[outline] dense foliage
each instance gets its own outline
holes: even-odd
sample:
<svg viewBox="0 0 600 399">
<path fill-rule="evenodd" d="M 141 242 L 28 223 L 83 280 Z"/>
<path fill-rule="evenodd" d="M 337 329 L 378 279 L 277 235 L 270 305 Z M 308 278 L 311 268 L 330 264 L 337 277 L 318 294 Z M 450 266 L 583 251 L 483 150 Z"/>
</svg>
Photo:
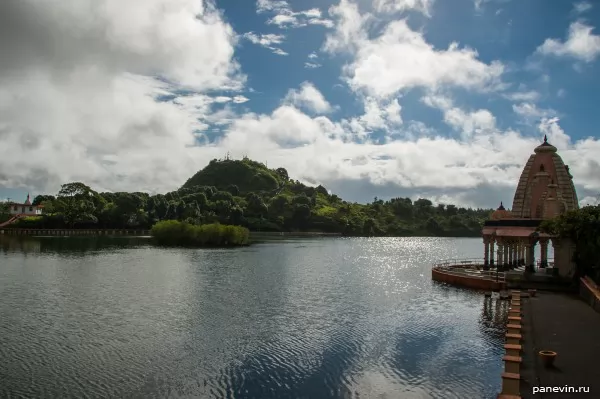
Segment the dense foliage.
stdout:
<svg viewBox="0 0 600 399">
<path fill-rule="evenodd" d="M 156 243 L 160 245 L 171 246 L 197 246 L 201 247 L 210 246 L 236 246 L 247 245 L 249 242 L 249 231 L 246 227 L 216 224 L 194 225 L 189 223 L 172 220 L 158 222 L 151 228 L 151 234 Z"/>
<path fill-rule="evenodd" d="M 17 226 L 53 228 L 65 227 L 108 228 L 149 228 L 159 221 L 170 220 L 186 221 L 190 224 L 207 224 L 216 223 L 244 226 L 253 231 L 314 231 L 363 236 L 480 236 L 482 221 L 489 216 L 491 209 L 469 209 L 443 204 L 435 206 L 427 199 L 394 198 L 386 201 L 375 198 L 370 204 L 359 204 L 345 201 L 322 186 L 310 187 L 290 178 L 284 168 L 270 169 L 262 164 L 246 158 L 242 160 L 214 160 L 188 180 L 180 189 L 164 194 L 151 195 L 139 192 L 98 193 L 82 183 L 64 184 L 56 196 L 36 196 L 34 203 L 44 205 L 44 216 L 22 219 Z"/>
<path fill-rule="evenodd" d="M 577 269 L 575 278 L 587 275 L 598 282 L 600 278 L 600 205 L 594 206 L 587 206 L 577 210 L 570 211 L 565 214 L 550 220 L 542 222 L 540 227 L 540 231 L 563 238 L 572 239 L 576 246 L 574 259 Z"/>
</svg>

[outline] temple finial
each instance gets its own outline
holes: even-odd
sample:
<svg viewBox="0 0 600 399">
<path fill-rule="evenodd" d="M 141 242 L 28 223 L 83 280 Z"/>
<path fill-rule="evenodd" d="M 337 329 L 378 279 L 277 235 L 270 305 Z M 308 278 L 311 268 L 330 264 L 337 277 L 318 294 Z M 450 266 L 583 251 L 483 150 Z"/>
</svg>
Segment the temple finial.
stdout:
<svg viewBox="0 0 600 399">
<path fill-rule="evenodd" d="M 547 143 L 547 136 L 545 133 L 544 138 L 544 143 Z"/>
</svg>

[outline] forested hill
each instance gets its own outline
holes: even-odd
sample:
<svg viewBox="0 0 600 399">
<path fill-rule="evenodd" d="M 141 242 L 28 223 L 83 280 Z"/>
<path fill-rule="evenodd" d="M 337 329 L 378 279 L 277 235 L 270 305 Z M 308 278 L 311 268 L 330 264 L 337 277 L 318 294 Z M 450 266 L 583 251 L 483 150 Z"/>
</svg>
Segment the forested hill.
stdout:
<svg viewBox="0 0 600 399">
<path fill-rule="evenodd" d="M 150 195 L 143 193 L 97 193 L 83 183 L 70 183 L 63 185 L 57 196 L 42 195 L 35 198 L 34 203 L 43 203 L 46 215 L 42 217 L 29 217 L 22 220 L 20 225 L 52 227 L 73 226 L 108 228 L 135 227 L 146 228 L 158 221 L 170 219 L 185 220 L 198 224 L 218 222 L 245 226 L 254 231 L 315 231 L 372 236 L 479 236 L 483 221 L 490 215 L 491 209 L 467 209 L 449 205 L 434 205 L 427 199 L 393 198 L 387 202 L 376 198 L 369 204 L 358 204 L 345 201 L 322 186 L 310 187 L 290 178 L 285 168 L 269 169 L 263 164 L 245 158 L 241 160 L 212 160 L 206 167 L 195 174 L 178 190 L 164 194 Z"/>
</svg>

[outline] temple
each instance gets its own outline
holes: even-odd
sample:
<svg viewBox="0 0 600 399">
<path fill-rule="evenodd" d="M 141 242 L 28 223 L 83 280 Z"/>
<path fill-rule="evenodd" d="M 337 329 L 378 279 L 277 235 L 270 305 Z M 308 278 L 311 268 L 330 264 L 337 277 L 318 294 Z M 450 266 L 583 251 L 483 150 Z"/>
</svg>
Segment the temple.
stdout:
<svg viewBox="0 0 600 399">
<path fill-rule="evenodd" d="M 484 244 L 484 269 L 495 268 L 506 271 L 522 266 L 533 272 L 536 266 L 535 251 L 536 245 L 540 244 L 540 268 L 547 268 L 549 273 L 566 277 L 571 276 L 575 268 L 572 259 L 574 246 L 572 242 L 545 234 L 536 231 L 542 221 L 579 208 L 577 196 L 569 168 L 557 153 L 557 148 L 549 144 L 545 135 L 543 143 L 534 149 L 534 153 L 529 158 L 520 177 L 515 193 L 511 210 L 507 210 L 501 202 L 499 207 L 484 224 L 482 233 Z M 553 245 L 554 255 L 553 263 L 548 261 L 548 244 Z"/>
</svg>

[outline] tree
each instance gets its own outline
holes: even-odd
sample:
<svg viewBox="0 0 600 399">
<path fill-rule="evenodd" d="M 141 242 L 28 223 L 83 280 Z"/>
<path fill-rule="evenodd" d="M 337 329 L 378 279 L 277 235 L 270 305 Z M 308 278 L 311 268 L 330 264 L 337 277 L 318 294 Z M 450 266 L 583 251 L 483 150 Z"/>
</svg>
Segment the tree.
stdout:
<svg viewBox="0 0 600 399">
<path fill-rule="evenodd" d="M 573 210 L 552 219 L 543 221 L 539 228 L 540 231 L 563 238 L 572 240 L 575 244 L 575 250 L 574 261 L 576 265 L 576 272 L 574 277 L 577 278 L 587 275 L 598 281 L 600 276 L 600 258 L 598 255 L 600 252 L 600 205 L 592 206 L 590 205 L 577 210 Z"/>
<path fill-rule="evenodd" d="M 51 195 L 37 195 L 32 202 L 32 206 L 33 204 L 34 206 L 42 204 L 42 203 L 51 201 L 55 200 L 55 196 Z"/>
<path fill-rule="evenodd" d="M 95 193 L 91 188 L 84 184 L 80 182 L 74 182 L 72 183 L 63 184 L 58 194 L 58 198 L 81 196 L 88 196 L 93 193 Z"/>
<path fill-rule="evenodd" d="M 289 178 L 287 170 L 284 168 L 281 167 L 276 169 L 276 173 L 285 181 L 289 180 Z"/>
</svg>

